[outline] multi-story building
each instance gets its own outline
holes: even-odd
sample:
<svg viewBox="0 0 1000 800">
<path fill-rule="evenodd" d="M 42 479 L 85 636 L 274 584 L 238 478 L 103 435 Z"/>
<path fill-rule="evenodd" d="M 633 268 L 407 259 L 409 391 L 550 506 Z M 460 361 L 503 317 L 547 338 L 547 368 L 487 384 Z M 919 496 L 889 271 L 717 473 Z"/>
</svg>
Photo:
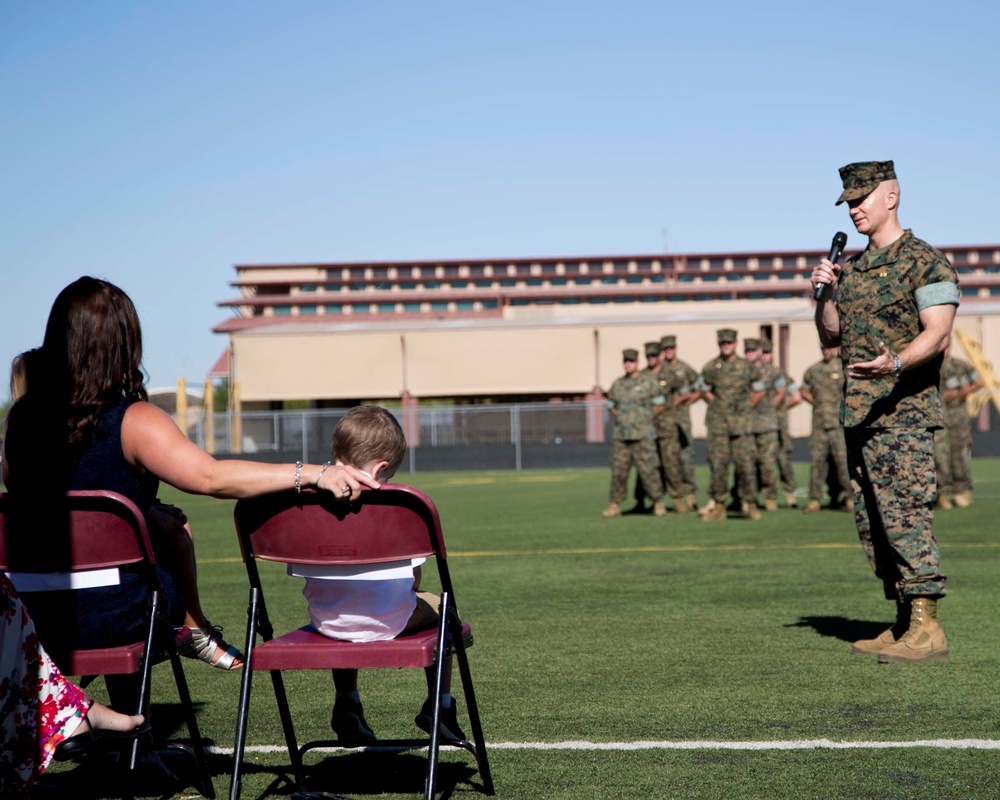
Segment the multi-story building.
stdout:
<svg viewBox="0 0 1000 800">
<path fill-rule="evenodd" d="M 621 371 L 621 350 L 672 333 L 678 336 L 679 356 L 698 369 L 716 353 L 715 329 L 734 326 L 742 336 L 766 336 L 776 343 L 777 362 L 795 377 L 820 357 L 808 274 L 825 251 L 778 251 L 772 252 L 420 261 L 236 265 L 238 297 L 218 304 L 236 313 L 213 330 L 229 335 L 229 372 L 243 410 L 272 409 L 292 399 L 318 407 L 334 407 L 366 400 L 395 401 L 414 409 L 421 401 L 502 402 L 598 398 Z M 988 350 L 1000 337 L 1000 245 L 941 247 L 958 270 L 964 299 L 956 324 Z M 793 432 L 808 432 L 808 411 L 793 415 Z M 701 413 L 695 410 L 695 430 L 700 431 Z"/>
</svg>

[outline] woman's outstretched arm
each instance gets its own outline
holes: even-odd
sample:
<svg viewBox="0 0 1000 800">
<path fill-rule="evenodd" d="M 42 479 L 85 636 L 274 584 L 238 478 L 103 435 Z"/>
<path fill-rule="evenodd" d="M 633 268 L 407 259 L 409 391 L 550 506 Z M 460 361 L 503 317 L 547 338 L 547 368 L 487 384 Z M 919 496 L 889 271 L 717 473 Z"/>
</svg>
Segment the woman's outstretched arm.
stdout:
<svg viewBox="0 0 1000 800">
<path fill-rule="evenodd" d="M 293 464 L 272 464 L 242 460 L 217 460 L 188 439 L 164 411 L 146 402 L 136 402 L 128 408 L 123 421 L 121 432 L 123 454 L 129 463 L 188 493 L 235 499 L 294 488 L 296 472 Z M 355 467 L 330 465 L 325 471 L 320 465 L 305 464 L 299 472 L 300 487 L 316 486 L 345 499 L 357 500 L 363 485 L 377 490 L 380 485 Z"/>
</svg>

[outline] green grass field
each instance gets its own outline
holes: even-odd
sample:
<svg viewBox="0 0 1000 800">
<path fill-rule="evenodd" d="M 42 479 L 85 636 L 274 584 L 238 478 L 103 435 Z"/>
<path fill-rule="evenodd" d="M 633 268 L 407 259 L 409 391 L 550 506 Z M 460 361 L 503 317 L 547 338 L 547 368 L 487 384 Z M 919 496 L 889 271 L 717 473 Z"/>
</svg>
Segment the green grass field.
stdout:
<svg viewBox="0 0 1000 800">
<path fill-rule="evenodd" d="M 851 515 L 833 510 L 809 516 L 784 508 L 755 523 L 740 519 L 705 524 L 695 514 L 601 519 L 609 481 L 606 470 L 416 474 L 401 477 L 434 497 L 441 512 L 458 600 L 477 637 L 470 654 L 498 796 L 509 800 L 653 798 L 931 798 L 1000 798 L 1000 698 L 997 691 L 1000 603 L 996 577 L 1000 542 L 1000 461 L 975 461 L 976 501 L 972 508 L 937 514 L 936 526 L 951 595 L 940 606 L 950 645 L 950 662 L 920 666 L 883 665 L 850 653 L 850 641 L 879 631 L 894 615 L 859 548 Z M 195 529 L 204 606 L 233 642 L 243 644 L 247 582 L 232 527 L 232 503 L 166 492 L 161 496 L 185 508 Z M 413 798 L 422 793 L 423 753 L 350 752 L 310 755 L 312 787 L 356 797 Z M 219 750 L 211 757 L 217 792 L 226 797 L 240 675 L 185 661 L 203 732 Z M 278 797 L 292 792 L 268 678 L 257 676 L 243 798 Z M 363 672 L 360 684 L 368 719 L 380 736 L 409 736 L 425 690 L 419 670 Z M 299 740 L 327 737 L 332 690 L 329 674 L 301 673 L 288 677 Z M 470 757 L 460 751 L 443 751 L 442 775 L 447 797 L 476 797 L 479 783 Z M 279 625 L 305 621 L 299 582 L 274 571 L 269 580 L 286 600 L 270 608 Z M 154 713 L 168 728 L 176 718 L 168 669 L 155 669 Z M 959 740 L 988 740 L 989 749 Z"/>
</svg>

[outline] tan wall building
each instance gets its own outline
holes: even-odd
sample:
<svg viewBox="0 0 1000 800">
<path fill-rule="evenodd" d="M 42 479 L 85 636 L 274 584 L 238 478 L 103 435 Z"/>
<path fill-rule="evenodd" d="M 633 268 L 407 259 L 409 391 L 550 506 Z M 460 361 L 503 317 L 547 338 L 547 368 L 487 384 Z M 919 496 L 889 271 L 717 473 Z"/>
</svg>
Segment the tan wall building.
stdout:
<svg viewBox="0 0 1000 800">
<path fill-rule="evenodd" d="M 241 298 L 220 303 L 235 310 L 237 315 L 214 330 L 230 335 L 230 378 L 244 410 L 271 408 L 282 401 L 305 400 L 316 406 L 396 399 L 412 408 L 422 400 L 494 401 L 597 399 L 621 372 L 621 351 L 674 333 L 678 338 L 678 356 L 698 370 L 718 352 L 715 330 L 732 326 L 743 336 L 766 336 L 775 343 L 776 362 L 797 379 L 820 357 L 808 274 L 821 252 L 665 256 L 631 256 L 495 261 L 236 266 Z M 964 295 L 956 326 L 978 341 L 989 358 L 1000 339 L 1000 245 L 943 249 L 959 271 Z M 792 435 L 806 435 L 811 425 L 808 406 L 791 411 Z M 704 404 L 693 409 L 696 436 L 704 434 Z"/>
</svg>

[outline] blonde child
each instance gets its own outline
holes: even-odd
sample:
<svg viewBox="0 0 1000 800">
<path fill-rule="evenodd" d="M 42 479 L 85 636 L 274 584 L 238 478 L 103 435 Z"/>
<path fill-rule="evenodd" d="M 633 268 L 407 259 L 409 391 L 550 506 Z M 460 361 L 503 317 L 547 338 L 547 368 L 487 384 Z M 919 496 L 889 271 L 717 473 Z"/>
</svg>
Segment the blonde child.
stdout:
<svg viewBox="0 0 1000 800">
<path fill-rule="evenodd" d="M 421 559 L 369 566 L 337 568 L 289 565 L 288 574 L 305 578 L 304 594 L 312 626 L 326 637 L 355 642 L 387 640 L 403 634 L 438 626 L 439 597 L 419 590 Z M 385 409 L 374 406 L 358 406 L 348 411 L 335 428 L 332 441 L 332 457 L 338 466 L 354 466 L 382 485 L 392 478 L 404 458 L 406 446 L 405 437 L 396 419 Z M 365 719 L 357 685 L 357 669 L 333 670 L 336 695 L 330 724 L 342 744 L 359 744 L 373 741 L 377 738 Z M 457 722 L 457 707 L 450 693 L 450 658 L 446 666 L 440 728 L 442 737 L 464 740 L 465 736 Z M 428 697 L 414 722 L 422 729 L 430 732 L 433 716 L 433 669 L 427 669 Z"/>
</svg>

